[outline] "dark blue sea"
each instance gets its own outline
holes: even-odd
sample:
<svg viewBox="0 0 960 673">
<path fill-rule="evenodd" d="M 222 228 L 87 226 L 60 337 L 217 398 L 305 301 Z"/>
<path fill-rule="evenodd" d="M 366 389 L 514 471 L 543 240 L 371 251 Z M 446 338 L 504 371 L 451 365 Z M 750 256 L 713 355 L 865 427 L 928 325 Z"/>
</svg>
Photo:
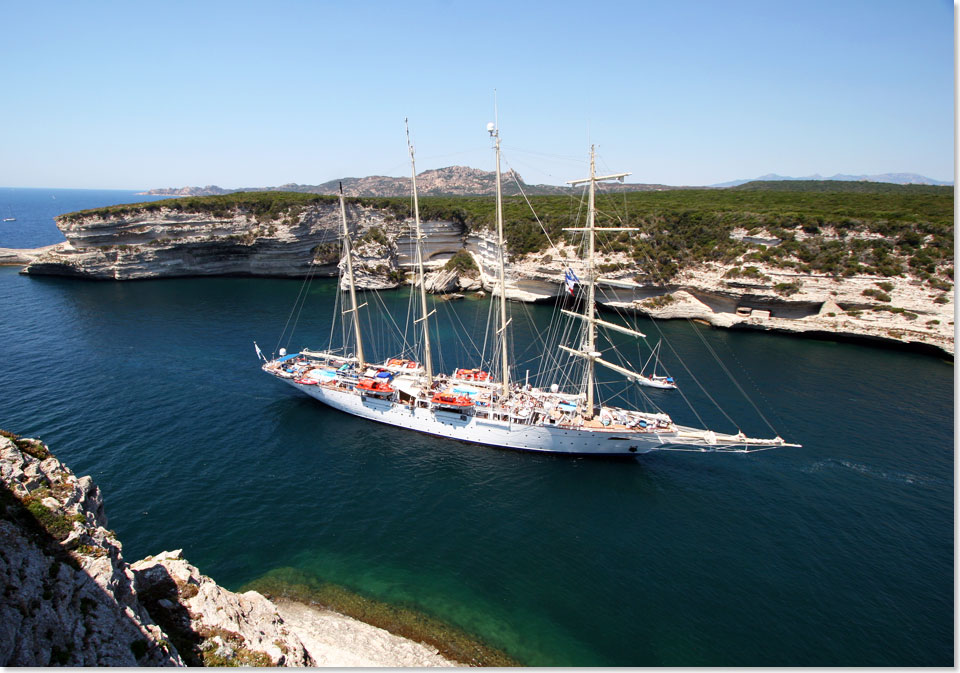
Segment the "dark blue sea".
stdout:
<svg viewBox="0 0 960 673">
<path fill-rule="evenodd" d="M 252 341 L 272 352 L 302 284 L 296 280 L 213 278 L 114 283 L 20 276 L 14 268 L 0 268 L 0 428 L 43 439 L 78 474 L 91 474 L 104 492 L 108 515 L 130 561 L 177 547 L 205 573 L 234 590 L 278 568 L 293 568 L 372 598 L 417 610 L 454 625 L 528 665 L 952 666 L 954 662 L 954 503 L 953 364 L 935 356 L 768 334 L 721 331 L 682 321 L 635 324 L 650 335 L 664 334 L 699 381 L 747 433 L 771 433 L 709 353 L 715 351 L 778 433 L 804 447 L 745 454 L 659 453 L 623 460 L 552 457 L 455 443 L 359 420 L 325 407 L 260 372 Z M 0 233 L 0 246 L 35 246 L 58 241 L 48 201 L 85 208 L 141 198 L 128 193 L 0 189 L 0 215 L 9 204 L 18 226 Z M 448 370 L 463 355 L 461 337 L 487 317 L 486 300 L 438 303 L 440 357 Z M 332 280 L 312 282 L 290 347 L 326 346 L 336 290 Z M 511 305 L 518 357 L 530 359 L 528 343 L 550 321 L 550 307 Z M 732 429 L 667 348 L 664 361 L 705 421 L 723 431 Z M 675 393 L 654 390 L 655 400 L 682 422 L 699 423 Z M 406 312 L 406 290 L 379 295 L 400 323 Z"/>
<path fill-rule="evenodd" d="M 56 226 L 53 218 L 58 215 L 79 210 L 123 203 L 134 203 L 164 199 L 172 197 L 140 195 L 131 190 L 101 190 L 0 187 L 0 221 L 13 217 L 14 222 L 0 222 L 0 248 L 34 248 L 61 242 L 65 239 Z"/>
</svg>

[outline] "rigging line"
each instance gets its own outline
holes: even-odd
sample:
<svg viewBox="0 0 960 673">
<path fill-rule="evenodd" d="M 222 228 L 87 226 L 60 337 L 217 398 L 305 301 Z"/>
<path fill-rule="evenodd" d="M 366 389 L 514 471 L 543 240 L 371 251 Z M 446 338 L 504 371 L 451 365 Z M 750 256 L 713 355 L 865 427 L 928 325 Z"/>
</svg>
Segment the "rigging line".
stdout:
<svg viewBox="0 0 960 673">
<path fill-rule="evenodd" d="M 525 149 L 510 145 L 504 146 L 512 151 L 539 157 L 552 158 L 567 160 L 582 165 L 586 165 L 587 163 L 582 157 L 578 157 L 554 154 Z"/>
<path fill-rule="evenodd" d="M 491 299 L 487 302 L 488 306 L 487 311 L 487 317 L 484 334 L 483 344 L 481 350 L 481 361 L 482 363 L 485 359 L 487 351 L 487 346 L 491 331 L 491 323 L 492 319 L 494 302 L 492 299 L 492 290 L 491 293 Z M 481 268 L 481 279 L 483 275 L 483 272 Z M 491 362 L 493 357 L 491 354 Z"/>
<path fill-rule="evenodd" d="M 480 352 L 477 346 L 465 324 L 455 309 L 450 306 L 450 301 L 444 301 L 442 309 L 448 317 L 455 320 L 461 329 L 458 331 L 454 329 L 454 334 L 463 351 L 468 351 L 467 344 L 464 338 L 470 342 L 469 344 L 473 351 Z M 473 354 L 469 352 L 468 357 L 472 358 Z"/>
<path fill-rule="evenodd" d="M 749 396 L 720 358 L 714 350 L 706 341 L 703 336 L 698 330 L 694 329 L 698 336 L 707 348 L 718 364 L 727 376 L 729 378 L 767 426 L 776 434 L 778 434 L 772 425 Z M 689 249 L 681 240 L 684 252 L 689 253 Z M 687 317 L 687 323 L 692 322 Z"/>
<path fill-rule="evenodd" d="M 337 318 L 337 312 L 340 305 L 340 297 L 341 293 L 339 287 L 339 276 L 336 280 L 336 289 L 334 295 L 334 310 L 331 322 L 330 333 L 328 340 L 328 351 L 333 349 L 333 337 L 336 326 L 340 322 Z"/>
<path fill-rule="evenodd" d="M 770 412 L 775 418 L 781 428 L 790 428 L 789 424 L 784 422 L 783 418 L 777 414 L 775 406 L 770 403 L 769 399 L 764 395 L 762 390 L 756 383 L 750 375 L 749 370 L 745 368 L 734 352 L 725 341 L 722 342 L 739 366 L 739 368 L 748 379 L 756 391 L 764 400 Z M 770 430 L 773 430 L 772 425 Z"/>
<path fill-rule="evenodd" d="M 386 304 L 381 295 L 379 291 L 375 290 L 374 295 L 379 302 L 383 306 L 383 310 L 382 312 L 386 315 L 396 331 L 396 334 L 400 332 L 399 326 L 393 317 L 392 312 L 388 310 Z"/>
<path fill-rule="evenodd" d="M 467 154 L 474 154 L 488 151 L 488 147 L 484 146 L 482 147 L 472 148 L 448 153 L 418 157 L 418 161 L 422 162 L 437 159 L 441 159 L 456 156 L 461 156 Z M 425 169 L 421 171 L 421 174 L 432 170 L 437 170 L 435 169 Z"/>
<path fill-rule="evenodd" d="M 716 353 L 710 344 L 706 342 L 702 335 L 697 331 L 700 336 L 701 340 L 714 357 L 716 358 L 720 366 L 741 393 L 744 397 L 751 405 L 760 417 L 766 424 L 773 433 L 779 435 L 772 425 L 745 391 Z"/>
<path fill-rule="evenodd" d="M 273 352 L 275 354 L 279 349 L 287 330 L 287 329 L 303 293 L 309 278 L 310 272 L 313 268 L 313 260 L 311 260 L 311 264 L 309 269 L 302 282 L 297 296 L 289 314 L 286 322 Z"/>
<path fill-rule="evenodd" d="M 668 346 L 690 377 L 707 397 L 717 408 L 728 421 L 739 431 L 740 425 L 733 420 L 722 407 L 707 390 L 706 388 L 686 365 L 673 346 L 668 340 L 666 342 Z M 687 320 L 690 327 L 696 332 L 698 331 L 691 321 Z M 681 390 L 678 386 L 677 391 Z M 703 422 L 697 414 L 698 418 Z M 697 412 L 694 409 L 695 415 Z M 691 409 L 693 410 L 692 404 Z"/>
<path fill-rule="evenodd" d="M 655 319 L 651 321 L 663 340 L 691 378 L 723 415 L 734 427 L 739 429 L 739 425 L 732 419 L 722 407 L 707 390 L 689 368 L 674 348 L 672 344 L 665 336 L 662 330 Z M 702 418 L 679 387 L 678 390 L 692 411 L 703 424 Z M 688 324 L 698 335 L 702 340 L 703 338 L 694 326 L 691 320 L 687 319 Z M 644 255 L 650 267 L 653 267 L 652 260 L 645 252 Z M 715 359 L 717 358 L 716 354 L 713 354 Z"/>
<path fill-rule="evenodd" d="M 545 235 L 551 247 L 555 247 L 554 244 L 529 200 L 521 185 L 521 184 L 517 178 L 517 172 L 513 169 L 508 160 L 504 158 L 503 160 L 510 170 L 513 178 L 520 192 L 541 229 Z"/>
<path fill-rule="evenodd" d="M 515 158 L 514 161 L 525 169 L 525 175 L 531 172 L 535 174 L 541 174 L 545 176 L 549 179 L 561 181 L 561 178 L 543 169 L 538 165 L 528 163 L 520 159 Z M 570 187 L 562 184 L 538 184 L 537 187 L 545 187 L 559 191 L 547 193 L 557 195 L 564 195 L 569 196 Z"/>
<path fill-rule="evenodd" d="M 553 369 L 547 370 L 544 369 L 543 365 L 544 359 L 549 364 L 557 365 L 553 368 L 557 369 L 559 364 L 554 353 L 550 346 L 553 342 L 542 334 L 538 329 L 531 330 L 532 339 L 530 339 L 528 345 L 517 357 L 525 357 L 528 351 L 542 344 L 542 351 L 529 359 L 517 363 L 517 367 L 539 360 L 541 365 L 535 374 L 535 380 L 540 379 L 546 371 L 553 371 Z M 522 304 L 522 309 L 529 325 L 535 325 L 530 308 L 526 304 Z"/>
<path fill-rule="evenodd" d="M 285 346 L 289 347 L 293 337 L 301 315 L 302 311 L 305 306 L 309 293 L 309 288 L 312 282 L 316 267 L 311 260 L 311 264 L 305 279 L 306 283 L 306 290 L 303 295 L 303 299 L 300 304 L 299 310 L 297 311 L 297 315 L 290 329 L 290 333 Z"/>
</svg>

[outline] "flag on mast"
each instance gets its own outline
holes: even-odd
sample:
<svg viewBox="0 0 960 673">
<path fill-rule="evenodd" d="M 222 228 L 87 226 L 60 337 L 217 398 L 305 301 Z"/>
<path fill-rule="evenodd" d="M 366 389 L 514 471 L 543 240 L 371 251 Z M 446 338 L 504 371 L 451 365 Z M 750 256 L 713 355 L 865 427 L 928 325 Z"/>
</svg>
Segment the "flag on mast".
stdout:
<svg viewBox="0 0 960 673">
<path fill-rule="evenodd" d="M 581 281 L 576 275 L 571 268 L 568 267 L 564 277 L 568 292 L 572 295 L 574 294 L 574 286 Z"/>
</svg>

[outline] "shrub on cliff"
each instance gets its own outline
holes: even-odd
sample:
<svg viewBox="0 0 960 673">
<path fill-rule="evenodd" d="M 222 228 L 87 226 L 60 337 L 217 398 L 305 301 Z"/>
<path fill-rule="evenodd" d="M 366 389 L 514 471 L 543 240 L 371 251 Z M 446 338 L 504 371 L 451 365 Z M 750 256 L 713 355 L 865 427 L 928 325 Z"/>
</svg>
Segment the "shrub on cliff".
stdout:
<svg viewBox="0 0 960 673">
<path fill-rule="evenodd" d="M 598 235 L 598 247 L 609 252 L 626 251 L 642 266 L 648 279 L 666 282 L 682 268 L 705 262 L 733 263 L 745 254 L 747 259 L 802 272 L 841 275 L 872 274 L 893 277 L 909 272 L 925 280 L 938 276 L 953 277 L 953 197 L 951 188 L 912 186 L 878 186 L 874 183 L 850 192 L 840 186 L 816 185 L 826 191 L 791 191 L 793 186 L 766 185 L 751 190 L 670 190 L 655 192 L 600 192 L 597 197 L 598 212 L 597 225 L 638 227 L 639 232 Z M 61 219 L 71 222 L 88 216 L 109 218 L 155 210 L 196 211 L 227 218 L 243 212 L 264 224 L 284 220 L 295 223 L 305 207 L 323 202 L 334 203 L 336 197 L 295 192 L 240 192 L 217 196 L 192 197 L 110 207 L 64 215 Z M 533 212 L 522 197 L 506 197 L 503 210 L 508 252 L 515 257 L 545 249 L 549 240 L 579 243 L 580 235 L 562 229 L 584 223 L 581 198 L 563 195 L 530 197 Z M 490 197 L 426 197 L 420 200 L 422 220 L 449 220 L 473 231 L 495 227 L 495 207 Z M 405 198 L 361 198 L 348 201 L 383 211 L 389 221 L 411 218 L 411 202 Z M 737 227 L 756 233 L 765 230 L 782 242 L 768 248 L 729 237 Z"/>
<path fill-rule="evenodd" d="M 455 271 L 459 274 L 474 277 L 480 272 L 471 254 L 464 249 L 455 252 L 455 255 L 448 260 L 444 267 L 445 270 L 451 271 Z"/>
<path fill-rule="evenodd" d="M 774 291 L 784 296 L 791 296 L 799 292 L 801 288 L 801 283 L 797 280 L 792 282 L 775 284 L 773 287 Z"/>
<path fill-rule="evenodd" d="M 873 298 L 883 303 L 889 303 L 891 299 L 890 295 L 886 293 L 879 289 L 869 288 L 862 291 L 862 295 Z"/>
</svg>

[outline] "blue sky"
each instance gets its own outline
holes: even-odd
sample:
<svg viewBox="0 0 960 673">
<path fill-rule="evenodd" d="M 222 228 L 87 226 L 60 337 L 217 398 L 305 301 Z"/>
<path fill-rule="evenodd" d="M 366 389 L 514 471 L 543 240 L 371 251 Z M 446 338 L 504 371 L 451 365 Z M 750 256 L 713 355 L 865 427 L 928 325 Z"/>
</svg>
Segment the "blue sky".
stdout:
<svg viewBox="0 0 960 673">
<path fill-rule="evenodd" d="M 403 122 L 409 116 L 420 170 L 458 164 L 491 170 L 494 162 L 484 125 L 492 119 L 496 88 L 505 160 L 529 182 L 558 184 L 583 175 L 590 142 L 596 143 L 603 170 L 634 172 L 629 181 L 674 184 L 709 184 L 773 172 L 787 175 L 912 172 L 943 180 L 953 180 L 953 4 L 943 0 L 668 1 L 418 2 L 19 2 L 0 0 L 0 186 L 131 188 L 216 184 L 226 187 L 279 185 L 288 182 L 315 184 L 344 176 L 405 175 L 408 171 Z"/>
</svg>

